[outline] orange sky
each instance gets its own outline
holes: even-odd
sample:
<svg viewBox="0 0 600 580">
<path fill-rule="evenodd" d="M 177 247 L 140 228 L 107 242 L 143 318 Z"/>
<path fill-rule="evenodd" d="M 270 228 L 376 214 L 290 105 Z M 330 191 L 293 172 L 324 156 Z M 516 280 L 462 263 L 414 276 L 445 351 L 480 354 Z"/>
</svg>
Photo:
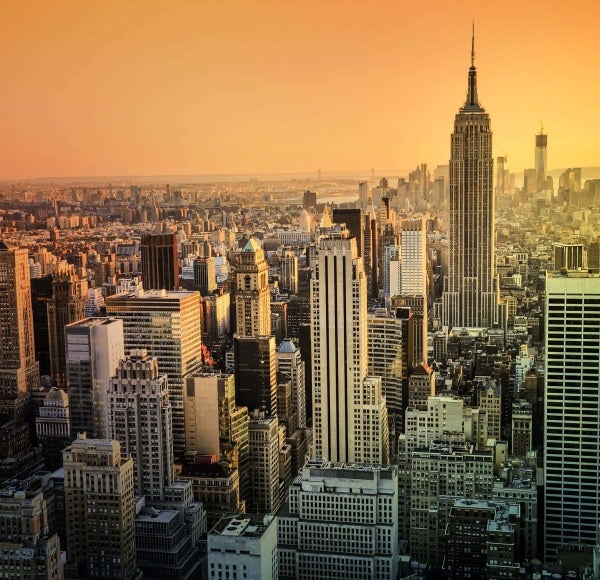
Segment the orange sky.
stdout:
<svg viewBox="0 0 600 580">
<path fill-rule="evenodd" d="M 508 154 L 510 169 L 533 166 L 534 135 L 541 119 L 549 136 L 549 167 L 600 165 L 600 3 L 595 0 L 350 1 L 106 0 L 0 0 L 0 179 L 45 176 L 223 173 L 369 170 L 405 171 L 424 161 L 432 165 L 447 163 L 453 118 L 465 95 L 469 59 L 471 18 L 476 20 L 479 97 L 491 116 L 495 155 Z"/>
</svg>

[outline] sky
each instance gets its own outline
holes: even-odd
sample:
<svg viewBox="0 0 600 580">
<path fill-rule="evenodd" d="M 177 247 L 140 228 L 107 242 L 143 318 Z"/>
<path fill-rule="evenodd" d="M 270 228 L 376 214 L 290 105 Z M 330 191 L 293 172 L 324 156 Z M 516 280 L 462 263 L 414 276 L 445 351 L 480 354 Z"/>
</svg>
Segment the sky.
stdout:
<svg viewBox="0 0 600 580">
<path fill-rule="evenodd" d="M 507 154 L 509 170 L 534 166 L 534 135 L 542 124 L 548 136 L 548 167 L 600 166 L 600 34 L 600 3 L 595 0 L 467 0 L 463 1 L 289 0 L 128 0 L 95 2 L 78 0 L 0 0 L 0 179 L 60 176 L 154 175 L 297 172 L 388 171 L 402 174 L 424 161 L 433 166 L 447 163 L 454 115 L 465 100 L 473 18 L 476 31 L 476 60 L 480 100 L 492 118 L 494 156 Z"/>
</svg>

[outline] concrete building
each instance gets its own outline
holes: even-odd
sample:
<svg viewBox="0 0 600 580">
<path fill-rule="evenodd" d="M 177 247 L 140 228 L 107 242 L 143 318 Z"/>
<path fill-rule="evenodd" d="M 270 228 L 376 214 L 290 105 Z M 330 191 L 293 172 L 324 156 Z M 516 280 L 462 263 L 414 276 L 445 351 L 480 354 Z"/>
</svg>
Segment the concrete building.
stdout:
<svg viewBox="0 0 600 580">
<path fill-rule="evenodd" d="M 501 440 L 502 395 L 501 386 L 492 378 L 485 375 L 480 377 L 475 377 L 475 385 L 479 407 L 481 411 L 486 413 L 487 417 L 487 433 L 489 439 Z"/>
<path fill-rule="evenodd" d="M 91 437 L 108 438 L 108 391 L 110 378 L 116 373 L 119 362 L 124 356 L 123 320 L 115 318 L 86 318 L 76 322 L 66 325 L 64 329 L 66 348 L 66 380 L 71 418 L 71 431 L 74 438 L 80 432 L 85 432 Z"/>
<path fill-rule="evenodd" d="M 270 297 L 268 278 L 268 267 L 263 250 L 254 238 L 250 238 L 240 253 L 240 261 L 235 270 L 235 284 L 236 332 L 239 337 L 252 337 L 267 336 L 271 334 Z"/>
<path fill-rule="evenodd" d="M 247 510 L 252 513 L 265 514 L 275 514 L 281 503 L 281 499 L 279 480 L 279 453 L 280 449 L 279 432 L 279 424 L 276 416 L 265 418 L 251 418 L 248 427 L 249 457 L 249 470 L 250 492 Z"/>
<path fill-rule="evenodd" d="M 544 444 L 545 496 L 544 502 L 545 522 L 545 559 L 555 559 L 556 547 L 575 541 L 595 545 L 600 513 L 600 450 L 598 440 L 600 428 L 600 343 L 597 338 L 600 321 L 600 277 L 586 272 L 569 272 L 568 274 L 548 273 L 546 277 L 545 314 L 547 328 L 545 344 L 546 360 L 545 406 L 544 411 L 545 438 Z"/>
<path fill-rule="evenodd" d="M 498 286 L 495 271 L 495 198 L 493 190 L 493 171 L 492 138 L 489 116 L 478 100 L 474 44 L 473 36 L 472 58 L 469 73 L 467 99 L 455 117 L 454 130 L 451 139 L 449 218 L 449 246 L 450 256 L 448 277 L 442 299 L 442 325 L 450 327 L 492 327 L 498 318 Z"/>
<path fill-rule="evenodd" d="M 194 281 L 194 287 L 203 296 L 207 296 L 213 293 L 213 291 L 217 289 L 216 270 L 214 258 L 210 257 L 200 257 L 195 259 L 193 263 Z"/>
<path fill-rule="evenodd" d="M 305 376 L 305 364 L 301 356 L 300 348 L 290 339 L 284 339 L 278 347 L 276 356 L 277 362 L 277 372 L 288 378 L 291 382 L 291 392 L 292 406 L 297 416 L 298 427 L 302 429 L 306 428 L 306 399 Z"/>
<path fill-rule="evenodd" d="M 293 295 L 297 294 L 298 290 L 298 259 L 295 252 L 292 250 L 285 250 L 280 259 L 280 287 Z"/>
<path fill-rule="evenodd" d="M 109 438 L 120 441 L 122 453 L 133 458 L 134 468 L 135 496 L 145 495 L 148 502 L 163 499 L 164 489 L 173 483 L 173 461 L 172 416 L 167 376 L 160 374 L 156 358 L 149 357 L 146 350 L 132 350 L 127 358 L 120 361 L 114 377 L 110 379 L 108 394 L 109 422 Z"/>
<path fill-rule="evenodd" d="M 367 340 L 367 290 L 362 261 L 357 252 L 356 240 L 348 237 L 348 231 L 339 227 L 332 227 L 320 237 L 316 275 L 311 282 L 311 321 L 312 343 L 314 432 L 314 457 L 343 462 L 387 463 L 389 451 L 381 443 L 377 449 L 370 447 L 371 451 L 359 460 L 357 454 L 359 449 L 367 450 L 366 433 L 371 431 L 369 426 L 356 418 L 366 413 L 379 424 L 379 431 L 383 433 L 387 426 L 380 425 L 388 420 L 385 402 L 380 390 L 370 390 L 375 399 L 366 400 L 363 396 L 368 371 Z"/>
<path fill-rule="evenodd" d="M 47 503 L 43 493 L 38 491 L 31 492 L 19 489 L 4 488 L 0 494 L 0 536 L 3 540 L 0 544 L 0 577 L 28 580 L 46 579 L 51 580 L 62 580 L 63 574 L 60 540 L 56 534 L 50 533 Z"/>
<path fill-rule="evenodd" d="M 427 408 L 428 398 L 435 395 L 435 373 L 426 363 L 422 363 L 413 370 L 408 379 L 408 408 L 422 410 Z"/>
<path fill-rule="evenodd" d="M 514 403 L 512 407 L 511 430 L 511 454 L 518 457 L 524 457 L 532 450 L 533 436 L 533 423 L 532 406 L 529 402 L 520 400 L 518 403 Z"/>
<path fill-rule="evenodd" d="M 27 250 L 10 248 L 0 240 L 0 309 L 2 313 L 0 317 L 0 336 L 2 336 L 2 349 L 0 349 L 0 405 L 12 419 L 19 419 L 20 409 L 30 392 L 39 387 L 39 369 L 35 354 L 31 291 Z"/>
<path fill-rule="evenodd" d="M 216 580 L 228 578 L 232 580 L 265 580 L 278 578 L 277 537 L 277 524 L 275 518 L 268 516 L 261 518 L 243 515 L 235 515 L 222 518 L 209 534 L 207 539 L 208 559 L 208 578 Z"/>
<path fill-rule="evenodd" d="M 62 466 L 62 451 L 71 441 L 70 412 L 68 395 L 61 389 L 53 388 L 48 391 L 43 404 L 39 409 L 39 416 L 35 419 L 36 429 L 36 435 L 44 450 L 44 458 L 46 467 L 51 470 L 57 469 Z"/>
<path fill-rule="evenodd" d="M 52 297 L 47 303 L 49 344 L 51 371 L 52 378 L 56 386 L 64 387 L 66 378 L 66 359 L 65 326 L 85 318 L 85 307 L 87 298 L 88 286 L 87 278 L 80 278 L 73 265 L 63 263 L 52 277 Z"/>
<path fill-rule="evenodd" d="M 134 467 L 132 458 L 122 458 L 119 441 L 78 438 L 64 452 L 64 482 L 67 532 L 67 552 L 69 568 L 79 576 L 130 579 L 135 579 L 140 576 L 136 566 L 134 485 Z"/>
<path fill-rule="evenodd" d="M 361 578 L 396 579 L 398 570 L 398 471 L 396 466 L 367 466 L 318 461 L 311 461 L 303 468 L 301 477 L 295 480 L 290 488 L 288 500 L 279 511 L 277 521 L 277 539 L 279 559 L 279 578 L 303 580 L 324 579 L 356 579 Z"/>
<path fill-rule="evenodd" d="M 157 359 L 160 371 L 166 374 L 168 379 L 169 397 L 172 407 L 173 421 L 173 440 L 174 452 L 177 457 L 185 451 L 183 390 L 186 377 L 195 375 L 202 367 L 200 308 L 200 296 L 198 292 L 176 291 L 178 292 L 137 290 L 136 292 L 112 296 L 106 299 L 107 314 L 123 320 L 125 351 L 146 349 L 149 356 Z"/>
</svg>

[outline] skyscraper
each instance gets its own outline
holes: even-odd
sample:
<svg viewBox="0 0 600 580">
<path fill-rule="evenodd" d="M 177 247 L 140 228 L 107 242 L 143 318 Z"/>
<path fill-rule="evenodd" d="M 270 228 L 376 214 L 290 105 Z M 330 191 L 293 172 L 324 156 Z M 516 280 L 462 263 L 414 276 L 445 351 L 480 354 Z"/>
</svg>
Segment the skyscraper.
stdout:
<svg viewBox="0 0 600 580">
<path fill-rule="evenodd" d="M 179 269 L 177 240 L 175 234 L 147 234 L 142 236 L 141 243 L 141 267 L 142 279 L 144 288 L 148 290 L 153 289 L 177 290 L 179 287 Z"/>
<path fill-rule="evenodd" d="M 120 360 L 124 355 L 123 321 L 119 319 L 109 318 L 87 318 L 68 325 L 64 329 L 66 340 L 66 378 L 71 417 L 71 428 L 74 437 L 80 432 L 86 432 L 88 436 L 96 438 L 108 438 L 108 391 L 110 378 L 115 374 Z"/>
<path fill-rule="evenodd" d="M 80 320 L 85 317 L 85 306 L 87 298 L 88 284 L 87 278 L 80 278 L 74 267 L 63 263 L 53 277 L 52 282 L 52 298 L 47 302 L 48 316 L 48 326 L 51 372 L 53 380 L 57 386 L 64 386 L 66 377 L 65 372 L 66 359 L 65 330 L 66 325 Z"/>
<path fill-rule="evenodd" d="M 132 579 L 139 577 L 136 565 L 134 486 L 133 471 L 133 461 L 131 457 L 122 457 L 119 441 L 78 438 L 63 453 L 68 563 L 76 566 L 83 575 L 77 577 L 94 577 Z"/>
<path fill-rule="evenodd" d="M 271 334 L 270 296 L 268 278 L 269 270 L 263 250 L 254 238 L 250 238 L 240 253 L 240 263 L 235 269 L 236 331 L 239 337 L 248 337 L 267 336 Z"/>
<path fill-rule="evenodd" d="M 215 262 L 213 257 L 200 257 L 195 259 L 193 264 L 194 280 L 195 289 L 199 291 L 203 297 L 211 294 L 217 289 L 216 272 Z"/>
<path fill-rule="evenodd" d="M 364 233 L 363 229 L 364 215 L 362 209 L 348 208 L 334 208 L 332 218 L 334 223 L 341 224 L 345 224 L 350 236 L 356 238 L 358 257 L 363 257 L 364 251 Z"/>
<path fill-rule="evenodd" d="M 387 431 L 387 409 L 381 391 L 381 380 L 376 384 L 367 381 L 367 291 L 362 259 L 358 257 L 356 240 L 348 237 L 347 229 L 333 227 L 320 238 L 316 276 L 311 282 L 311 319 L 313 372 L 314 456 L 328 460 L 344 462 L 384 463 L 388 460 L 388 447 L 381 438 L 378 446 L 367 448 L 365 437 L 371 437 L 370 427 L 375 423 L 382 434 Z"/>
<path fill-rule="evenodd" d="M 543 133 L 543 127 L 536 136 L 535 159 L 535 167 L 537 191 L 543 191 L 546 187 L 547 156 L 547 135 Z"/>
<path fill-rule="evenodd" d="M 546 428 L 544 448 L 545 494 L 544 504 L 545 518 L 545 559 L 555 559 L 557 547 L 573 541 L 595 544 L 600 518 L 600 452 L 598 436 L 600 429 L 600 347 L 598 331 L 600 324 L 600 277 L 586 272 L 569 272 L 568 274 L 548 273 L 546 279 L 546 375 L 544 421 Z"/>
<path fill-rule="evenodd" d="M 123 455 L 132 457 L 134 461 L 134 482 L 137 496 L 145 495 L 148 501 L 157 501 L 163 499 L 164 488 L 173 485 L 173 454 L 171 405 L 169 401 L 168 382 L 166 374 L 160 374 L 156 358 L 149 357 L 146 350 L 132 350 L 127 358 L 120 360 L 115 377 L 110 379 L 108 395 L 109 419 L 109 438 L 120 441 Z"/>
<path fill-rule="evenodd" d="M 146 349 L 149 356 L 156 357 L 161 372 L 168 376 L 169 394 L 173 416 L 173 441 L 175 457 L 184 452 L 185 444 L 183 391 L 185 379 L 201 370 L 202 364 L 200 309 L 200 296 L 198 292 L 174 291 L 138 291 L 134 293 L 111 296 L 106 301 L 107 315 L 123 319 L 125 351 Z"/>
<path fill-rule="evenodd" d="M 298 288 L 298 259 L 294 251 L 290 249 L 284 251 L 284 253 L 280 260 L 280 269 L 281 273 L 280 284 L 281 288 L 288 291 L 292 295 L 297 294 Z"/>
<path fill-rule="evenodd" d="M 33 389 L 39 387 L 39 369 L 35 357 L 29 266 L 27 250 L 10 248 L 0 240 L 0 343 L 2 347 L 0 351 L 0 405 L 5 408 L 14 419 L 17 400 L 24 400 Z"/>
<path fill-rule="evenodd" d="M 455 117 L 454 132 L 451 137 L 450 184 L 449 246 L 450 258 L 446 290 L 442 298 L 442 324 L 452 327 L 491 327 L 498 319 L 498 292 L 495 274 L 494 249 L 495 198 L 493 192 L 493 172 L 492 139 L 489 116 L 478 100 L 473 34 L 471 62 L 469 73 L 467 99 Z"/>
</svg>

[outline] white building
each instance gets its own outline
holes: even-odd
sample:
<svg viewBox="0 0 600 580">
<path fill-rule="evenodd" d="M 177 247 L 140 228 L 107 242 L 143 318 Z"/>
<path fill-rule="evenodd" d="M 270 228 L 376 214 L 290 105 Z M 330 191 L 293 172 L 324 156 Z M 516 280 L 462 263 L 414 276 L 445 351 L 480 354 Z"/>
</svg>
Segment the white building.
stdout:
<svg viewBox="0 0 600 580">
<path fill-rule="evenodd" d="M 545 473 L 545 559 L 554 559 L 556 547 L 574 541 L 595 545 L 600 517 L 600 445 L 598 437 L 600 430 L 600 276 L 574 271 L 567 274 L 548 273 L 546 279 L 546 308 L 545 313 L 547 328 L 545 348 L 546 356 L 544 469 Z"/>
<path fill-rule="evenodd" d="M 402 222 L 401 239 L 400 286 L 396 292 L 390 295 L 413 295 L 426 297 L 427 293 L 427 261 L 426 238 L 426 226 L 424 217 L 416 220 L 406 220 Z"/>
<path fill-rule="evenodd" d="M 120 361 L 116 375 L 110 381 L 108 398 L 109 406 L 109 426 L 110 438 L 120 441 L 122 451 L 125 456 L 130 455 L 134 461 L 134 473 L 137 496 L 146 495 L 149 501 L 162 499 L 164 488 L 171 485 L 173 481 L 173 454 L 171 405 L 169 401 L 168 383 L 166 374 L 160 374 L 156 358 L 149 357 L 146 350 L 132 350 L 128 358 Z"/>
<path fill-rule="evenodd" d="M 279 510 L 277 537 L 279 561 L 279 578 L 304 580 L 323 579 L 395 579 L 398 571 L 398 468 L 394 466 L 367 466 L 318 461 L 310 461 L 290 488 L 288 502 Z"/>
<path fill-rule="evenodd" d="M 91 437 L 102 439 L 108 437 L 108 392 L 109 380 L 115 373 L 119 363 L 124 355 L 123 321 L 115 318 L 87 318 L 65 326 L 66 350 L 66 373 L 71 419 L 72 433 L 85 432 Z"/>
<path fill-rule="evenodd" d="M 298 421 L 298 426 L 302 429 L 306 428 L 306 399 L 305 376 L 305 364 L 301 357 L 301 351 L 290 338 L 282 341 L 277 351 L 277 372 L 284 375 L 290 379 L 292 384 L 292 405 L 297 413 Z"/>
<path fill-rule="evenodd" d="M 387 463 L 389 451 L 382 444 L 366 456 L 357 459 L 357 449 L 365 449 L 365 438 L 370 431 L 361 420 L 355 419 L 363 414 L 363 393 L 367 369 L 367 290 L 362 258 L 358 257 L 356 239 L 347 237 L 348 233 L 345 228 L 332 226 L 319 239 L 318 261 L 315 276 L 311 282 L 311 319 L 313 378 L 314 457 L 343 462 Z M 385 399 L 376 393 L 380 399 L 369 401 L 370 408 L 377 404 L 382 411 L 374 421 L 386 422 Z"/>
<path fill-rule="evenodd" d="M 277 525 L 273 516 L 265 516 L 263 520 L 246 515 L 223 517 L 207 536 L 208 560 L 208 578 L 218 580 L 224 579 L 237 580 L 276 580 L 278 576 L 277 537 Z"/>
</svg>

